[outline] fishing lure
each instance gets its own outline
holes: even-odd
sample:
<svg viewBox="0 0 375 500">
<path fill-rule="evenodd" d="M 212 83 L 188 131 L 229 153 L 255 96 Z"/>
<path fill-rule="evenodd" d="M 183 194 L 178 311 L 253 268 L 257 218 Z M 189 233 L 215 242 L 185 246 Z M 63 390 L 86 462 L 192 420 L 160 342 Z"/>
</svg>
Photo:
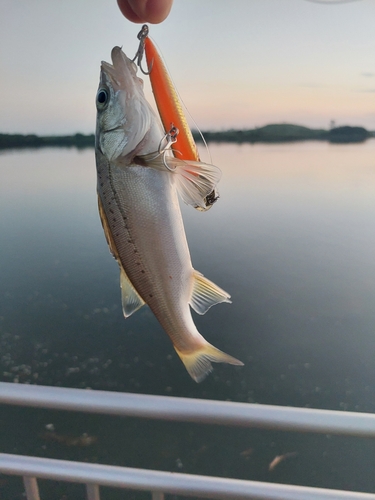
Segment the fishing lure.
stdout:
<svg viewBox="0 0 375 500">
<path fill-rule="evenodd" d="M 182 105 L 172 81 L 159 53 L 156 47 L 148 35 L 149 30 L 147 25 L 144 25 L 138 35 L 140 42 L 138 49 L 133 61 L 135 61 L 145 75 L 149 75 L 152 89 L 159 114 L 166 134 L 167 142 L 173 143 L 177 141 L 177 147 L 172 149 L 174 157 L 184 160 L 200 161 L 199 153 L 189 126 L 182 108 Z M 205 198 L 206 208 L 194 207 L 201 211 L 208 210 L 217 200 L 219 196 L 216 189 Z M 148 71 L 145 71 L 142 67 L 142 60 L 145 53 Z"/>
</svg>

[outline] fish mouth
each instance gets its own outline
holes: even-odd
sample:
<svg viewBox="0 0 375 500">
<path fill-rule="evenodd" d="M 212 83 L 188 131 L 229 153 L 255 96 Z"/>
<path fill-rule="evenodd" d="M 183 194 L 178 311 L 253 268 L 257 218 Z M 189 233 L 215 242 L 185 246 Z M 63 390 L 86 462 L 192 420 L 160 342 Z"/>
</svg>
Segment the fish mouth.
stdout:
<svg viewBox="0 0 375 500">
<path fill-rule="evenodd" d="M 116 46 L 112 50 L 111 54 L 112 64 L 102 61 L 101 66 L 101 74 L 102 72 L 101 80 L 106 80 L 103 77 L 103 72 L 109 79 L 114 90 L 114 91 L 121 90 L 129 91 L 138 88 L 142 82 L 143 83 L 141 79 L 137 77 L 137 66 L 132 60 L 127 57 L 120 47 Z"/>
</svg>

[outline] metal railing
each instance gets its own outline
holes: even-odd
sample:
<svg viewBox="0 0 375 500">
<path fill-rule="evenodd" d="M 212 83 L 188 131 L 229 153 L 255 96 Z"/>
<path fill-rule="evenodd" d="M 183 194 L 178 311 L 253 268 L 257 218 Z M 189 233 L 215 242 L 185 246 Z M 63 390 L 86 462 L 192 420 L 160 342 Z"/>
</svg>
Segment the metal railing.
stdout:
<svg viewBox="0 0 375 500">
<path fill-rule="evenodd" d="M 158 396 L 15 384 L 0 382 L 0 403 L 23 406 L 104 414 L 190 422 L 306 432 L 325 433 L 367 437 L 375 437 L 375 415 L 360 413 L 285 407 Z M 375 499 L 375 494 L 335 490 L 262 482 L 222 478 L 130 468 L 7 454 L 0 454 L 0 473 L 23 476 L 27 500 L 40 500 L 37 478 L 82 483 L 86 484 L 87 500 L 100 500 L 99 485 L 152 492 L 152 500 L 163 500 L 165 494 L 178 494 L 203 498 L 221 499 L 294 500 L 346 500 Z"/>
</svg>

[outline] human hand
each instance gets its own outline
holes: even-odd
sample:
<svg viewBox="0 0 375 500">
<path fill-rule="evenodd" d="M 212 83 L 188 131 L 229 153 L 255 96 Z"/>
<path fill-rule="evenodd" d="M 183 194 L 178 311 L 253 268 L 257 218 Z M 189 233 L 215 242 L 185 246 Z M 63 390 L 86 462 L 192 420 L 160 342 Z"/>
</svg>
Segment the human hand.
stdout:
<svg viewBox="0 0 375 500">
<path fill-rule="evenodd" d="M 120 10 L 127 19 L 135 23 L 144 23 L 148 22 L 154 24 L 160 23 L 166 19 L 171 9 L 173 0 L 117 0 Z"/>
</svg>

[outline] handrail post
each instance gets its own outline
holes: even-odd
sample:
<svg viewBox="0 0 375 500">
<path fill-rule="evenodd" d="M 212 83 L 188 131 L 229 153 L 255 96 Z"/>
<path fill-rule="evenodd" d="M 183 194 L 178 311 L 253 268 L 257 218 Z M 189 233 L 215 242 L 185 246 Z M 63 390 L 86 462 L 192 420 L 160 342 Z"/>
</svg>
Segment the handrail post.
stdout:
<svg viewBox="0 0 375 500">
<path fill-rule="evenodd" d="M 165 497 L 163 492 L 153 491 L 152 492 L 152 500 L 165 500 Z"/>
<path fill-rule="evenodd" d="M 95 484 L 88 483 L 87 485 L 86 483 L 86 488 L 87 500 L 100 500 L 100 496 L 99 485 Z"/>
<path fill-rule="evenodd" d="M 39 490 L 37 482 L 37 479 L 34 477 L 24 476 L 23 479 L 26 495 L 27 500 L 40 500 Z"/>
</svg>

